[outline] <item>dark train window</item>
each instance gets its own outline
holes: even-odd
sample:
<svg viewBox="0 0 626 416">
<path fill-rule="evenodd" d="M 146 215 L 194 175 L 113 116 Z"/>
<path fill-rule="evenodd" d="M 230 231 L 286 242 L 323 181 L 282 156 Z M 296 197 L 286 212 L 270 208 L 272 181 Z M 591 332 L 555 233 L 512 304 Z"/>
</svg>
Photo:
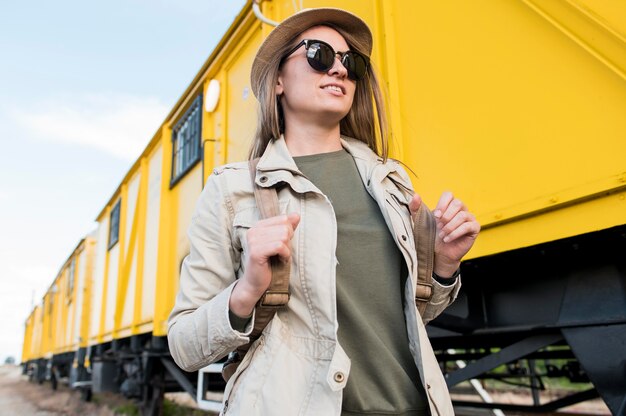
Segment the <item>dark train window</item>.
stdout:
<svg viewBox="0 0 626 416">
<path fill-rule="evenodd" d="M 109 241 L 108 248 L 111 249 L 119 240 L 119 228 L 120 218 L 121 200 L 119 200 L 114 207 L 111 212 L 110 218 Z"/>
<path fill-rule="evenodd" d="M 172 158 L 172 167 L 170 187 L 174 186 L 178 180 L 182 178 L 201 158 L 201 129 L 202 107 L 202 95 L 198 95 L 190 107 L 176 124 L 172 131 L 172 143 L 173 147 Z"/>
</svg>

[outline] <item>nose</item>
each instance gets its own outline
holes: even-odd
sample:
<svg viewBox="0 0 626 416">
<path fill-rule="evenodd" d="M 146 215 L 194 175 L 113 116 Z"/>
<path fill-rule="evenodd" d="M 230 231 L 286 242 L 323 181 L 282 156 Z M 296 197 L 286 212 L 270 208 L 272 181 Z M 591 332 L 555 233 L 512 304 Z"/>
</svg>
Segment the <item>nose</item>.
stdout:
<svg viewBox="0 0 626 416">
<path fill-rule="evenodd" d="M 328 73 L 330 75 L 336 76 L 340 78 L 345 78 L 347 75 L 347 70 L 343 64 L 341 62 L 342 55 L 338 53 L 336 53 L 333 65 L 329 70 Z"/>
</svg>

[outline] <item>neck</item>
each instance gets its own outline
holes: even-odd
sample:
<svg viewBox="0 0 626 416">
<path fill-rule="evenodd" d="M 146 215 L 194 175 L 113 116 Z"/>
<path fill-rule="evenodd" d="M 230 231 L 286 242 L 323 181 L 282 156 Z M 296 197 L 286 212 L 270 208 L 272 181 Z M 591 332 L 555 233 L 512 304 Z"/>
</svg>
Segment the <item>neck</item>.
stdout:
<svg viewBox="0 0 626 416">
<path fill-rule="evenodd" d="M 337 151 L 342 149 L 340 138 L 340 128 L 338 124 L 331 128 L 324 126 L 301 125 L 299 124 L 290 123 L 286 125 L 284 136 L 287 147 L 292 157 L 332 152 Z"/>
</svg>

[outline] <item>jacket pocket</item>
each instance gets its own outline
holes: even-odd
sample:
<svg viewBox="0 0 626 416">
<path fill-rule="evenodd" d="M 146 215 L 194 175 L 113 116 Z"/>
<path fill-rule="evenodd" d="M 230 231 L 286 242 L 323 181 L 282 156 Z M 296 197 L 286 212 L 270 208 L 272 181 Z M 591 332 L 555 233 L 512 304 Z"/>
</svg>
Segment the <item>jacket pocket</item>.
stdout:
<svg viewBox="0 0 626 416">
<path fill-rule="evenodd" d="M 246 354 L 227 384 L 224 391 L 223 408 L 221 415 L 226 415 L 228 412 L 235 394 L 237 394 L 238 388 L 240 384 L 258 349 L 264 341 L 264 336 L 262 335 L 251 347 Z"/>
<path fill-rule="evenodd" d="M 261 220 L 260 212 L 255 204 L 237 210 L 233 219 L 233 237 L 234 235 L 233 243 L 236 248 L 240 250 L 247 251 L 247 247 L 246 236 L 247 230 L 254 226 L 257 222 Z M 286 213 L 289 205 L 289 201 L 279 201 L 280 206 L 279 211 L 281 215 Z"/>
</svg>

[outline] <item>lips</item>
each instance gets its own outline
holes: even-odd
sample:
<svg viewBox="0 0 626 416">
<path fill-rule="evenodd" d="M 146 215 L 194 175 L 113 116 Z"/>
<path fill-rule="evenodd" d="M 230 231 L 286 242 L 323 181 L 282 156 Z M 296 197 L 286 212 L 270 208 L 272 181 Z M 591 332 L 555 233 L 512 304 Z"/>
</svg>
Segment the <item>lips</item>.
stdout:
<svg viewBox="0 0 626 416">
<path fill-rule="evenodd" d="M 322 86 L 321 88 L 323 89 L 327 89 L 333 91 L 340 92 L 340 93 L 345 95 L 346 92 L 345 89 L 342 85 L 333 83 L 331 84 L 327 84 Z"/>
</svg>

